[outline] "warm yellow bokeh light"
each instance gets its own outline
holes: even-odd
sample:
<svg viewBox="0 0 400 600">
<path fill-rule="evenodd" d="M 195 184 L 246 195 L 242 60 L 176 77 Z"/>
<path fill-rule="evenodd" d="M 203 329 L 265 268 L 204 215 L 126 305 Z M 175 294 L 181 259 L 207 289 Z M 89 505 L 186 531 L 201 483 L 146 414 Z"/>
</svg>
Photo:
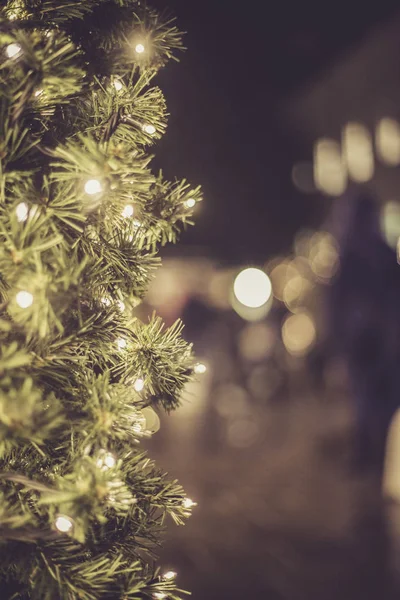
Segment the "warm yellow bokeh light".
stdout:
<svg viewBox="0 0 400 600">
<path fill-rule="evenodd" d="M 339 143 L 331 139 L 325 138 L 316 141 L 314 148 L 314 178 L 316 187 L 321 191 L 329 195 L 336 196 L 340 195 L 345 191 L 347 183 L 347 174 Z"/>
<path fill-rule="evenodd" d="M 33 296 L 30 292 L 26 291 L 21 291 L 16 294 L 16 301 L 17 303 L 20 308 L 26 308 L 30 307 L 33 303 Z"/>
<path fill-rule="evenodd" d="M 87 194 L 92 195 L 97 194 L 102 192 L 103 190 L 101 182 L 97 179 L 89 179 L 85 184 L 84 189 Z"/>
<path fill-rule="evenodd" d="M 236 298 L 243 305 L 250 308 L 258 308 L 267 303 L 271 296 L 272 292 L 272 287 L 271 282 L 267 274 L 259 268 L 246 268 L 238 274 L 234 282 L 233 290 Z"/>
<path fill-rule="evenodd" d="M 354 122 L 350 122 L 343 128 L 342 139 L 343 155 L 346 163 L 349 176 L 355 181 L 360 183 L 368 181 L 372 178 L 374 171 L 374 160 L 371 136 L 367 128 L 362 124 Z"/>
<path fill-rule="evenodd" d="M 194 372 L 197 374 L 204 374 L 207 370 L 207 368 L 205 364 L 201 363 L 197 363 L 194 367 Z"/>
<path fill-rule="evenodd" d="M 308 259 L 311 269 L 318 279 L 328 282 L 337 271 L 339 267 L 339 255 L 337 242 L 331 234 L 327 232 L 318 232 L 310 239 L 310 250 Z"/>
<path fill-rule="evenodd" d="M 314 322 L 311 316 L 305 312 L 302 312 L 288 316 L 285 320 L 282 327 L 282 338 L 286 349 L 291 355 L 300 357 L 305 355 L 310 350 L 314 343 L 316 338 L 316 332 Z"/>
<path fill-rule="evenodd" d="M 29 210 L 28 205 L 24 202 L 20 202 L 17 206 L 15 210 L 18 222 L 23 222 L 27 220 Z"/>
<path fill-rule="evenodd" d="M 20 53 L 22 48 L 21 48 L 20 44 L 16 43 L 11 43 L 13 44 L 9 44 L 6 49 L 6 53 L 9 58 L 12 58 L 16 56 Z"/>
<path fill-rule="evenodd" d="M 376 136 L 375 141 L 377 154 L 381 161 L 391 166 L 396 166 L 400 164 L 400 123 L 396 120 L 392 118 L 382 118 L 379 122 L 376 128 Z"/>
<path fill-rule="evenodd" d="M 172 571 L 168 571 L 161 577 L 165 580 L 171 580 L 175 578 L 176 578 L 177 574 L 176 572 Z"/>
<path fill-rule="evenodd" d="M 400 237 L 400 203 L 393 201 L 389 201 L 382 207 L 380 215 L 380 224 L 382 235 L 389 246 L 395 249 L 397 246 L 398 241 Z"/>
</svg>

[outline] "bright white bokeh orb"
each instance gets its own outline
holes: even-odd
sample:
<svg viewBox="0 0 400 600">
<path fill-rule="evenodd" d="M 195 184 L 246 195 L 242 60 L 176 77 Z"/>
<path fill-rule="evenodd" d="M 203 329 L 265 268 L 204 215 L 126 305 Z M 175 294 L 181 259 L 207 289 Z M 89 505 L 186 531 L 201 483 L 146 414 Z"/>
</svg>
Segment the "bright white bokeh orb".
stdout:
<svg viewBox="0 0 400 600">
<path fill-rule="evenodd" d="M 30 307 L 33 303 L 33 296 L 30 292 L 26 291 L 21 291 L 17 293 L 16 297 L 16 301 L 19 307 L 22 308 L 26 308 Z"/>
<path fill-rule="evenodd" d="M 101 182 L 97 179 L 89 179 L 85 184 L 84 189 L 87 194 L 92 195 L 97 194 L 102 192 L 103 190 Z"/>
<path fill-rule="evenodd" d="M 63 516 L 58 516 L 55 522 L 55 525 L 59 532 L 65 533 L 69 532 L 72 528 L 73 527 L 73 523 L 71 519 L 67 517 Z"/>
<path fill-rule="evenodd" d="M 135 48 L 136 52 L 139 54 L 140 54 L 144 53 L 145 49 L 144 45 L 142 43 L 138 43 Z"/>
<path fill-rule="evenodd" d="M 138 378 L 134 383 L 134 387 L 135 391 L 140 392 L 144 389 L 144 381 L 142 378 Z"/>
<path fill-rule="evenodd" d="M 11 43 L 13 44 L 9 44 L 6 49 L 6 53 L 9 58 L 12 58 L 16 56 L 21 52 L 21 48 L 20 44 L 16 43 Z"/>
<path fill-rule="evenodd" d="M 28 216 L 28 212 L 29 210 L 28 205 L 24 202 L 22 202 L 17 205 L 15 212 L 16 212 L 17 219 L 20 223 L 26 220 Z"/>
<path fill-rule="evenodd" d="M 193 198 L 188 198 L 184 203 L 185 207 L 189 208 L 193 208 L 195 206 L 196 202 L 197 201 Z"/>
<path fill-rule="evenodd" d="M 235 280 L 233 289 L 236 299 L 245 306 L 251 308 L 258 308 L 267 303 L 271 296 L 272 292 L 272 287 L 270 279 L 265 272 L 257 268 L 246 268 L 238 274 Z"/>
<path fill-rule="evenodd" d="M 154 135 L 156 133 L 156 129 L 154 125 L 150 124 L 145 124 L 143 128 L 144 132 L 150 135 Z"/>
</svg>

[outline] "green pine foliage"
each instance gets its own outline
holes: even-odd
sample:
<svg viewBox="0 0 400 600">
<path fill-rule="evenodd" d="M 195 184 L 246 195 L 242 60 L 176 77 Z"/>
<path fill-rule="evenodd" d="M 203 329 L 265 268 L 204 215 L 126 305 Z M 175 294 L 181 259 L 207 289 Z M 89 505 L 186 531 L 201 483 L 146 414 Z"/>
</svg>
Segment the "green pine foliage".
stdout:
<svg viewBox="0 0 400 600">
<path fill-rule="evenodd" d="M 145 324 L 134 314 L 159 263 L 158 248 L 177 239 L 182 228 L 192 223 L 193 201 L 201 201 L 201 190 L 183 181 L 169 182 L 151 170 L 150 149 L 166 130 L 167 116 L 163 94 L 152 82 L 159 69 L 183 49 L 182 37 L 173 19 L 160 15 L 138 0 L 2 0 L 0 11 L 0 577 L 3 583 L 1 598 L 20 600 L 141 600 L 154 598 L 176 600 L 182 596 L 173 576 L 164 577 L 154 564 L 167 517 L 180 525 L 190 516 L 191 504 L 180 485 L 158 469 L 140 445 L 148 430 L 149 411 L 176 409 L 184 386 L 193 374 L 194 361 L 191 345 L 183 341 L 181 322 L 167 329 L 155 314 Z"/>
</svg>

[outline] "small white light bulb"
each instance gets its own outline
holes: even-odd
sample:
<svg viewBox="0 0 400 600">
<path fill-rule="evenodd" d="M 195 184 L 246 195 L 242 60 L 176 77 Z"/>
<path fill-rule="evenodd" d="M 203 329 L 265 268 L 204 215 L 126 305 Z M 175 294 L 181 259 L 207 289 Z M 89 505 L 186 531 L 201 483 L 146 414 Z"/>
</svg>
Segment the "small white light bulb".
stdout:
<svg viewBox="0 0 400 600">
<path fill-rule="evenodd" d="M 101 182 L 97 179 L 89 179 L 85 184 L 84 189 L 87 194 L 92 195 L 97 194 L 102 192 L 103 190 Z"/>
<path fill-rule="evenodd" d="M 139 54 L 140 54 L 144 53 L 145 49 L 145 47 L 142 43 L 138 43 L 135 47 L 135 51 Z"/>
<path fill-rule="evenodd" d="M 16 297 L 16 301 L 20 308 L 26 308 L 30 307 L 33 303 L 33 296 L 30 292 L 26 291 L 21 291 L 17 293 Z"/>
<path fill-rule="evenodd" d="M 150 124 L 145 124 L 143 127 L 143 131 L 149 135 L 153 136 L 156 132 L 156 129 L 154 125 Z"/>
<path fill-rule="evenodd" d="M 119 79 L 115 79 L 113 82 L 113 84 L 116 90 L 119 91 L 123 88 L 123 84 Z"/>
<path fill-rule="evenodd" d="M 70 531 L 72 529 L 73 525 L 73 524 L 72 520 L 68 517 L 61 515 L 56 518 L 55 524 L 56 528 L 62 533 L 66 533 Z"/>
<path fill-rule="evenodd" d="M 101 299 L 101 303 L 105 306 L 107 306 L 107 307 L 111 305 L 111 301 L 110 299 L 106 297 L 102 297 Z"/>
<path fill-rule="evenodd" d="M 153 595 L 153 597 L 159 600 L 163 600 L 163 599 L 167 598 L 167 595 L 163 592 L 155 592 Z"/>
<path fill-rule="evenodd" d="M 114 455 L 111 453 L 109 452 L 105 454 L 104 461 L 104 465 L 109 469 L 114 467 L 116 463 L 116 459 Z"/>
<path fill-rule="evenodd" d="M 233 288 L 235 296 L 240 303 L 249 308 L 258 308 L 267 303 L 271 296 L 272 292 L 272 284 L 267 274 L 259 268 L 246 268 L 238 274 L 234 282 L 234 288 Z"/>
<path fill-rule="evenodd" d="M 43 93 L 43 89 L 40 89 L 36 90 L 34 94 L 36 96 L 34 97 L 38 97 Z"/>
<path fill-rule="evenodd" d="M 126 205 L 122 212 L 122 216 L 126 218 L 132 217 L 134 213 L 134 206 L 129 204 L 127 205 Z"/>
<path fill-rule="evenodd" d="M 189 208 L 193 208 L 195 206 L 196 202 L 197 201 L 193 198 L 190 198 L 185 201 L 184 202 L 185 207 Z"/>
<path fill-rule="evenodd" d="M 176 578 L 177 574 L 176 572 L 172 571 L 168 571 L 161 577 L 165 580 L 171 580 L 175 578 Z"/>
<path fill-rule="evenodd" d="M 194 367 L 194 372 L 197 374 L 204 374 L 207 370 L 207 366 L 202 363 L 197 363 Z"/>
<path fill-rule="evenodd" d="M 119 299 L 117 303 L 118 305 L 118 306 L 122 313 L 124 311 L 126 307 L 124 302 L 120 300 Z"/>
<path fill-rule="evenodd" d="M 7 56 L 10 58 L 16 57 L 21 51 L 22 48 L 21 48 L 20 44 L 16 43 L 12 43 L 7 46 L 6 51 Z"/>
<path fill-rule="evenodd" d="M 143 379 L 142 378 L 138 378 L 134 383 L 134 388 L 137 392 L 141 392 L 144 388 L 144 386 L 145 384 Z"/>
<path fill-rule="evenodd" d="M 189 498 L 185 498 L 182 503 L 184 508 L 189 509 L 197 505 L 197 503 L 193 501 L 193 500 Z"/>
<path fill-rule="evenodd" d="M 20 202 L 17 206 L 15 210 L 18 222 L 22 222 L 27 220 L 29 210 L 28 205 L 24 202 Z"/>
<path fill-rule="evenodd" d="M 125 339 L 121 338 L 120 337 L 117 341 L 117 346 L 118 344 L 119 349 L 123 349 L 126 348 L 127 344 L 127 341 Z"/>
</svg>

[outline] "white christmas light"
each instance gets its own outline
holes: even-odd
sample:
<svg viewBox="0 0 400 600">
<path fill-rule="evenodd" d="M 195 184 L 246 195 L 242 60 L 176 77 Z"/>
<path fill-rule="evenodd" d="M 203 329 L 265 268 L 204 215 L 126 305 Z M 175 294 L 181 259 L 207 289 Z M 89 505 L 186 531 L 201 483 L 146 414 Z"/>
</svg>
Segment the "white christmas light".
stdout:
<svg viewBox="0 0 400 600">
<path fill-rule="evenodd" d="M 16 56 L 20 53 L 22 48 L 21 48 L 20 44 L 16 43 L 11 43 L 13 44 L 9 44 L 6 49 L 6 53 L 9 58 L 12 58 Z"/>
<path fill-rule="evenodd" d="M 16 297 L 16 301 L 20 308 L 27 308 L 31 306 L 33 302 L 33 296 L 30 292 L 26 291 L 21 291 L 17 293 Z"/>
<path fill-rule="evenodd" d="M 103 450 L 103 453 L 99 458 L 97 461 L 97 466 L 103 470 L 112 468 L 115 466 L 116 462 L 116 457 L 110 452 L 104 452 Z"/>
<path fill-rule="evenodd" d="M 124 302 L 120 300 L 119 299 L 117 303 L 118 305 L 118 306 L 122 312 L 124 311 L 126 307 Z"/>
<path fill-rule="evenodd" d="M 177 575 L 177 573 L 173 571 L 168 571 L 161 577 L 165 580 L 170 580 L 174 579 Z"/>
<path fill-rule="evenodd" d="M 127 341 L 125 339 L 121 338 L 120 337 L 117 341 L 117 344 L 120 349 L 122 349 L 126 348 L 127 344 Z"/>
<path fill-rule="evenodd" d="M 189 498 L 185 498 L 182 503 L 184 508 L 189 509 L 197 505 L 197 503 L 193 501 L 193 500 Z"/>
<path fill-rule="evenodd" d="M 138 43 L 135 47 L 135 51 L 139 54 L 140 54 L 144 53 L 145 49 L 144 45 L 142 43 Z"/>
<path fill-rule="evenodd" d="M 114 86 L 117 91 L 119 91 L 123 88 L 123 84 L 122 83 L 119 79 L 115 79 L 113 83 Z"/>
<path fill-rule="evenodd" d="M 24 202 L 20 202 L 17 206 L 15 210 L 17 218 L 18 221 L 21 222 L 25 221 L 27 219 L 29 210 L 28 205 Z"/>
<path fill-rule="evenodd" d="M 195 206 L 196 202 L 197 201 L 193 198 L 190 198 L 185 201 L 184 202 L 185 207 L 189 208 L 193 208 Z"/>
<path fill-rule="evenodd" d="M 122 212 L 122 216 L 126 218 L 132 217 L 134 213 L 134 206 L 127 204 Z"/>
<path fill-rule="evenodd" d="M 92 195 L 97 194 L 102 192 L 103 190 L 101 182 L 97 179 L 89 179 L 85 184 L 84 189 L 87 194 Z"/>
<path fill-rule="evenodd" d="M 101 303 L 105 306 L 107 306 L 107 307 L 111 305 L 111 301 L 110 299 L 106 297 L 102 297 L 101 299 Z"/>
<path fill-rule="evenodd" d="M 141 392 L 144 388 L 144 386 L 145 384 L 143 379 L 142 378 L 138 378 L 134 383 L 134 388 L 137 392 Z"/>
<path fill-rule="evenodd" d="M 203 374 L 206 372 L 207 368 L 203 363 L 199 363 L 194 366 L 194 372 L 197 374 Z"/>
<path fill-rule="evenodd" d="M 145 124 L 143 127 L 143 131 L 148 134 L 150 135 L 154 135 L 156 133 L 156 129 L 154 125 L 150 124 Z"/>
<path fill-rule="evenodd" d="M 38 97 L 43 93 L 43 89 L 40 89 L 36 90 L 34 94 L 36 96 L 34 97 Z"/>
<path fill-rule="evenodd" d="M 237 276 L 234 283 L 234 293 L 238 301 L 245 306 L 251 308 L 258 308 L 267 303 L 272 293 L 272 287 L 271 282 L 266 273 L 259 269 L 255 268 L 247 268 L 240 272 Z"/>
<path fill-rule="evenodd" d="M 66 533 L 70 531 L 72 529 L 73 525 L 73 524 L 72 520 L 68 517 L 60 515 L 56 518 L 55 525 L 58 530 L 62 533 Z"/>
</svg>

